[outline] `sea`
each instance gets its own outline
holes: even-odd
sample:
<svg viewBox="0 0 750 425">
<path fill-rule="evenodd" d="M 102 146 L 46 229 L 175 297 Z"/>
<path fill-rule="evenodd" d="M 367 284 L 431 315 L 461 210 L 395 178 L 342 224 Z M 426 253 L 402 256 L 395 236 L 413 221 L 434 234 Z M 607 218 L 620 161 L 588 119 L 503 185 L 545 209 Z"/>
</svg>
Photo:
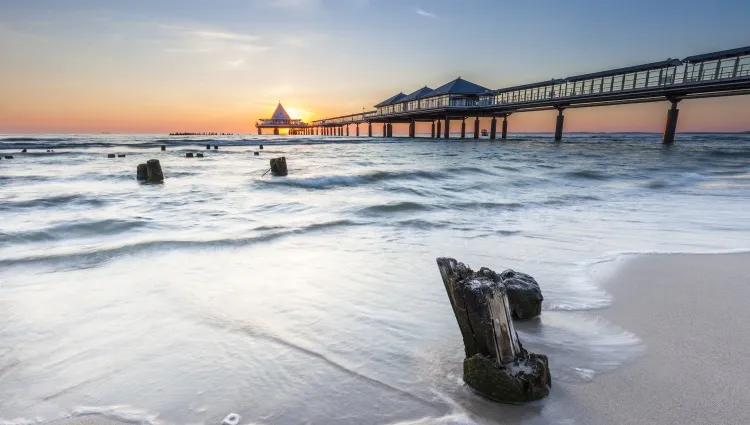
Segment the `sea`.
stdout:
<svg viewBox="0 0 750 425">
<path fill-rule="evenodd" d="M 655 252 L 730 252 L 750 249 L 750 134 L 679 134 L 674 146 L 661 145 L 659 134 L 566 134 L 563 143 L 554 143 L 550 134 L 516 134 L 507 140 L 371 138 L 305 136 L 24 135 L 0 134 L 0 355 L 0 424 L 43 424 L 60 419 L 95 415 L 136 424 L 219 424 L 229 412 L 241 415 L 241 424 L 576 424 L 579 414 L 565 400 L 565 387 L 587 384 L 638 359 L 648 349 L 639 336 L 600 317 L 598 312 L 615 302 L 601 285 L 626 255 Z M 533 275 L 542 288 L 544 302 L 541 318 L 515 324 L 521 341 L 528 350 L 549 355 L 553 386 L 549 398 L 523 406 L 490 403 L 468 389 L 462 381 L 463 343 L 436 265 L 437 257 L 452 257 L 475 268 L 512 269 Z M 136 181 L 136 165 L 158 158 L 167 177 L 161 185 Z M 280 178 L 267 173 L 270 158 L 286 156 L 290 175 Z M 188 152 L 205 154 L 203 158 L 185 158 Z"/>
</svg>

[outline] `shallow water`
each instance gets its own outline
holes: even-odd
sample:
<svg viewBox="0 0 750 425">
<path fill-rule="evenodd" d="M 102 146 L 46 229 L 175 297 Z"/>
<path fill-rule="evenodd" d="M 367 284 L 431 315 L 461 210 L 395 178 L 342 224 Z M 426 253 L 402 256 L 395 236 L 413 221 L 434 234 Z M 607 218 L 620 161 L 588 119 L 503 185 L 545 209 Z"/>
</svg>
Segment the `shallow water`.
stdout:
<svg viewBox="0 0 750 425">
<path fill-rule="evenodd" d="M 558 385 L 547 400 L 520 407 L 491 404 L 471 393 L 461 383 L 462 342 L 434 260 L 449 255 L 474 267 L 513 268 L 534 275 L 546 296 L 542 319 L 515 325 L 526 348 L 549 355 L 554 382 L 579 386 L 638 357 L 645 349 L 636 335 L 600 319 L 594 311 L 613 301 L 596 283 L 596 265 L 620 252 L 697 252 L 750 249 L 750 135 L 681 135 L 674 146 L 662 147 L 656 134 L 577 134 L 556 145 L 548 135 L 521 135 L 504 142 L 480 141 L 229 136 L 212 138 L 132 135 L 0 136 L 0 152 L 16 159 L 0 161 L 0 422 L 36 423 L 92 411 L 152 424 L 217 423 L 229 412 L 241 413 L 244 423 L 388 424 L 575 423 L 577 413 L 567 410 Z M 167 179 L 162 186 L 137 183 L 135 166 L 149 158 L 160 158 Z M 287 156 L 290 177 L 261 177 L 271 156 Z M 206 158 L 183 158 L 190 151 L 206 153 Z M 126 153 L 126 158 L 106 159 L 106 153 Z M 260 156 L 252 156 L 259 143 L 266 145 Z M 220 148 L 204 151 L 207 142 Z"/>
</svg>

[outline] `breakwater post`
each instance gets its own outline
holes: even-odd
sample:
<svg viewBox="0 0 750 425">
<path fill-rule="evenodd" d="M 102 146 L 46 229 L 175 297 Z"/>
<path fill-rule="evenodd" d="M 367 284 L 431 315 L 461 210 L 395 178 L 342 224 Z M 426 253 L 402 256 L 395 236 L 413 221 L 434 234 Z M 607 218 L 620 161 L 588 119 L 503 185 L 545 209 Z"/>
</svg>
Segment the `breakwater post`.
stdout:
<svg viewBox="0 0 750 425">
<path fill-rule="evenodd" d="M 146 180 L 152 183 L 159 183 L 163 182 L 164 178 L 163 172 L 159 160 L 154 159 L 150 159 L 144 164 L 139 164 L 137 167 L 137 180 L 141 181 Z"/>
<path fill-rule="evenodd" d="M 144 162 L 144 164 L 138 164 L 137 167 L 137 180 L 141 181 L 142 180 L 148 180 L 148 177 L 147 166 Z"/>
<path fill-rule="evenodd" d="M 272 158 L 270 161 L 270 170 L 273 175 L 278 176 L 287 176 L 288 172 L 287 165 L 285 157 L 278 158 Z"/>
<path fill-rule="evenodd" d="M 501 402 L 518 403 L 533 401 L 547 396 L 550 390 L 551 382 L 547 356 L 528 352 L 522 347 L 512 321 L 511 304 L 508 297 L 508 287 L 503 282 L 499 275 L 488 269 L 482 268 L 477 272 L 451 258 L 438 258 L 437 263 L 448 297 L 462 335 L 465 349 L 464 372 L 464 380 L 473 390 L 490 399 Z"/>
<path fill-rule="evenodd" d="M 161 145 L 161 151 L 165 151 L 166 150 L 166 146 L 165 145 Z"/>
</svg>

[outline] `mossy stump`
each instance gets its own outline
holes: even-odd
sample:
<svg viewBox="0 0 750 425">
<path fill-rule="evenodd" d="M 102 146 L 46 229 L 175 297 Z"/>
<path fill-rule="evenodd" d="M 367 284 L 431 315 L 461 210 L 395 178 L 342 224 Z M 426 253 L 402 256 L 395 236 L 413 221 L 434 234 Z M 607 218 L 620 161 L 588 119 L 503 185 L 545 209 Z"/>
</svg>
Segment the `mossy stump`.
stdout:
<svg viewBox="0 0 750 425">
<path fill-rule="evenodd" d="M 445 288 L 461 332 L 465 349 L 464 372 L 464 382 L 476 392 L 492 400 L 510 403 L 523 403 L 539 399 L 549 394 L 551 383 L 547 357 L 543 355 L 529 353 L 522 347 L 512 321 L 511 304 L 508 298 L 508 289 L 496 273 L 484 268 L 477 272 L 452 258 L 438 258 L 437 262 Z"/>
</svg>

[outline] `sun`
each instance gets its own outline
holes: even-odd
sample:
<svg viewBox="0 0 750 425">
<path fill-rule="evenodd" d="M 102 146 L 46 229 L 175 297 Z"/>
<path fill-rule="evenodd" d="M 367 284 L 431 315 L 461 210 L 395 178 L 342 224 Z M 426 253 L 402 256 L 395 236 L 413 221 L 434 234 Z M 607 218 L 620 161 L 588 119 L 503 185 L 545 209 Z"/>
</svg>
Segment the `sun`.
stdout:
<svg viewBox="0 0 750 425">
<path fill-rule="evenodd" d="M 310 112 L 302 109 L 292 107 L 288 108 L 284 107 L 291 119 L 300 119 L 306 122 L 314 115 Z"/>
</svg>

